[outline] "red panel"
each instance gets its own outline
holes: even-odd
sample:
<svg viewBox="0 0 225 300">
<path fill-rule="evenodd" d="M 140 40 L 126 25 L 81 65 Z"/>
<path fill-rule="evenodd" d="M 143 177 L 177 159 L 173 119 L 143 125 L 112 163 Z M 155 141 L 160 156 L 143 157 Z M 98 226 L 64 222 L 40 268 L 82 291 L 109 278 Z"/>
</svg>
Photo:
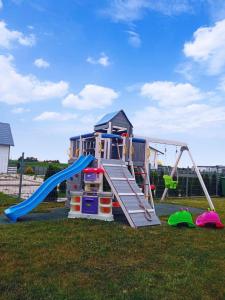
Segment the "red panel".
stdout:
<svg viewBox="0 0 225 300">
<path fill-rule="evenodd" d="M 104 173 L 104 169 L 100 168 L 87 168 L 82 171 L 85 173 L 98 173 L 96 174 Z"/>
<path fill-rule="evenodd" d="M 100 203 L 103 204 L 110 204 L 111 202 L 111 198 L 100 198 Z"/>
</svg>

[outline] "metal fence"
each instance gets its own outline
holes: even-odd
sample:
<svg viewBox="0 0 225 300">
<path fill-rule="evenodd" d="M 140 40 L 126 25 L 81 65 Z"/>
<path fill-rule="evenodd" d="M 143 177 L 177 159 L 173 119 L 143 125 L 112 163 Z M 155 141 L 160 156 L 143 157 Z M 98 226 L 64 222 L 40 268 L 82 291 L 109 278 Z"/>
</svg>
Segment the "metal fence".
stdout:
<svg viewBox="0 0 225 300">
<path fill-rule="evenodd" d="M 26 163 L 23 167 L 18 170 L 14 166 L 14 169 L 11 168 L 9 174 L 0 174 L 0 192 L 10 195 L 16 196 L 25 199 L 31 195 L 42 183 L 47 172 L 49 177 L 62 169 L 60 168 L 37 167 L 34 172 L 42 175 L 29 175 L 25 174 L 26 168 Z M 169 190 L 168 195 L 172 197 L 185 197 L 204 196 L 202 188 L 194 171 L 188 167 L 183 169 L 178 169 L 178 185 L 176 190 Z M 221 196 L 222 189 L 221 186 L 221 179 L 225 174 L 222 172 L 210 172 L 202 171 L 201 173 L 206 186 L 210 195 L 213 196 Z M 160 167 L 156 170 L 150 170 L 150 182 L 156 186 L 155 195 L 156 198 L 160 198 L 164 190 L 164 184 L 163 175 L 171 173 L 171 167 Z M 65 182 L 63 182 L 50 193 L 47 198 L 48 201 L 53 201 L 59 198 L 66 198 L 66 191 Z M 20 173 L 13 174 L 17 171 Z"/>
<path fill-rule="evenodd" d="M 22 182 L 21 182 L 20 178 L 20 174 L 0 174 L 0 192 L 2 192 L 8 195 L 10 195 L 18 197 L 20 196 L 20 198 L 25 199 L 31 195 L 42 183 L 43 182 L 43 178 L 37 176 L 23 175 Z M 19 196 L 20 192 L 21 190 L 21 196 L 20 194 Z"/>
<path fill-rule="evenodd" d="M 178 180 L 178 184 L 176 190 L 169 190 L 168 196 L 175 197 L 185 197 L 204 196 L 203 190 L 197 177 L 195 173 L 190 169 L 183 169 L 179 171 L 178 178 L 176 177 L 173 179 Z M 221 178 L 224 174 L 213 172 L 201 172 L 203 179 L 208 191 L 211 196 L 221 196 Z M 165 170 L 159 170 L 155 171 L 151 171 L 150 182 L 156 186 L 155 197 L 160 198 L 163 192 L 164 188 L 164 184 L 163 175 L 165 174 Z"/>
</svg>

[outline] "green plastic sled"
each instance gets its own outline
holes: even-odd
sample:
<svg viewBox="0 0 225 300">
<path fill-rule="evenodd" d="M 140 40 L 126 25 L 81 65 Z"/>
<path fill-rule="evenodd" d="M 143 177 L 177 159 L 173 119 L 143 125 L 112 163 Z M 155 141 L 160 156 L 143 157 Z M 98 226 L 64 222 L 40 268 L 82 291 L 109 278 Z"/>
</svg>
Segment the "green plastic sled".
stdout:
<svg viewBox="0 0 225 300">
<path fill-rule="evenodd" d="M 176 212 L 171 215 L 170 216 L 168 220 L 168 224 L 171 226 L 178 226 L 183 224 L 186 225 L 191 228 L 195 227 L 195 225 L 193 221 L 192 216 L 190 212 L 186 210 L 181 210 Z"/>
<path fill-rule="evenodd" d="M 178 182 L 173 180 L 171 176 L 167 175 L 164 175 L 163 177 L 165 185 L 165 188 L 172 189 L 176 189 L 177 187 Z"/>
</svg>

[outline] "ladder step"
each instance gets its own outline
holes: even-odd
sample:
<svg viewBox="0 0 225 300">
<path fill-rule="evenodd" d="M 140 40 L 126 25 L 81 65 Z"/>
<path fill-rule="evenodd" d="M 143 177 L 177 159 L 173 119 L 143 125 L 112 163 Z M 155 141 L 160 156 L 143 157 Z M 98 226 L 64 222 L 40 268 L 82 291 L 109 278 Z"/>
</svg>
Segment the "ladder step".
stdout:
<svg viewBox="0 0 225 300">
<path fill-rule="evenodd" d="M 119 196 L 138 196 L 136 195 L 140 196 L 144 196 L 144 194 L 142 193 L 118 193 Z"/>
<path fill-rule="evenodd" d="M 105 164 L 103 163 L 104 168 L 105 166 L 108 167 L 122 167 L 126 168 L 128 167 L 124 164 L 125 165 L 113 164 Z"/>
<path fill-rule="evenodd" d="M 135 181 L 135 178 L 129 178 L 115 177 L 111 177 L 111 180 L 118 180 L 125 181 L 129 180 L 130 181 Z"/>
<path fill-rule="evenodd" d="M 128 210 L 128 213 L 132 214 L 139 213 L 143 213 L 146 211 L 142 209 L 139 210 Z M 155 210 L 153 209 L 145 209 L 149 212 L 155 213 Z"/>
</svg>

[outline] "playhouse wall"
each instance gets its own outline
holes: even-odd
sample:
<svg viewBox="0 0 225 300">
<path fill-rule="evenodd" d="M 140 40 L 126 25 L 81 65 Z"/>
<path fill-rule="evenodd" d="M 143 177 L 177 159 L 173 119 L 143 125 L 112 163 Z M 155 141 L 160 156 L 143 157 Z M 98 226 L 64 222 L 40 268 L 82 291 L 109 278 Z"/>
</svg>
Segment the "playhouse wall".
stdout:
<svg viewBox="0 0 225 300">
<path fill-rule="evenodd" d="M 111 123 L 112 121 L 112 127 L 114 126 L 118 126 L 126 128 L 129 135 L 133 134 L 132 133 L 132 127 L 130 123 L 122 112 L 120 112 L 112 119 Z"/>
<path fill-rule="evenodd" d="M 133 142 L 133 164 L 136 166 L 144 166 L 145 158 L 145 143 L 143 143 Z"/>
</svg>

